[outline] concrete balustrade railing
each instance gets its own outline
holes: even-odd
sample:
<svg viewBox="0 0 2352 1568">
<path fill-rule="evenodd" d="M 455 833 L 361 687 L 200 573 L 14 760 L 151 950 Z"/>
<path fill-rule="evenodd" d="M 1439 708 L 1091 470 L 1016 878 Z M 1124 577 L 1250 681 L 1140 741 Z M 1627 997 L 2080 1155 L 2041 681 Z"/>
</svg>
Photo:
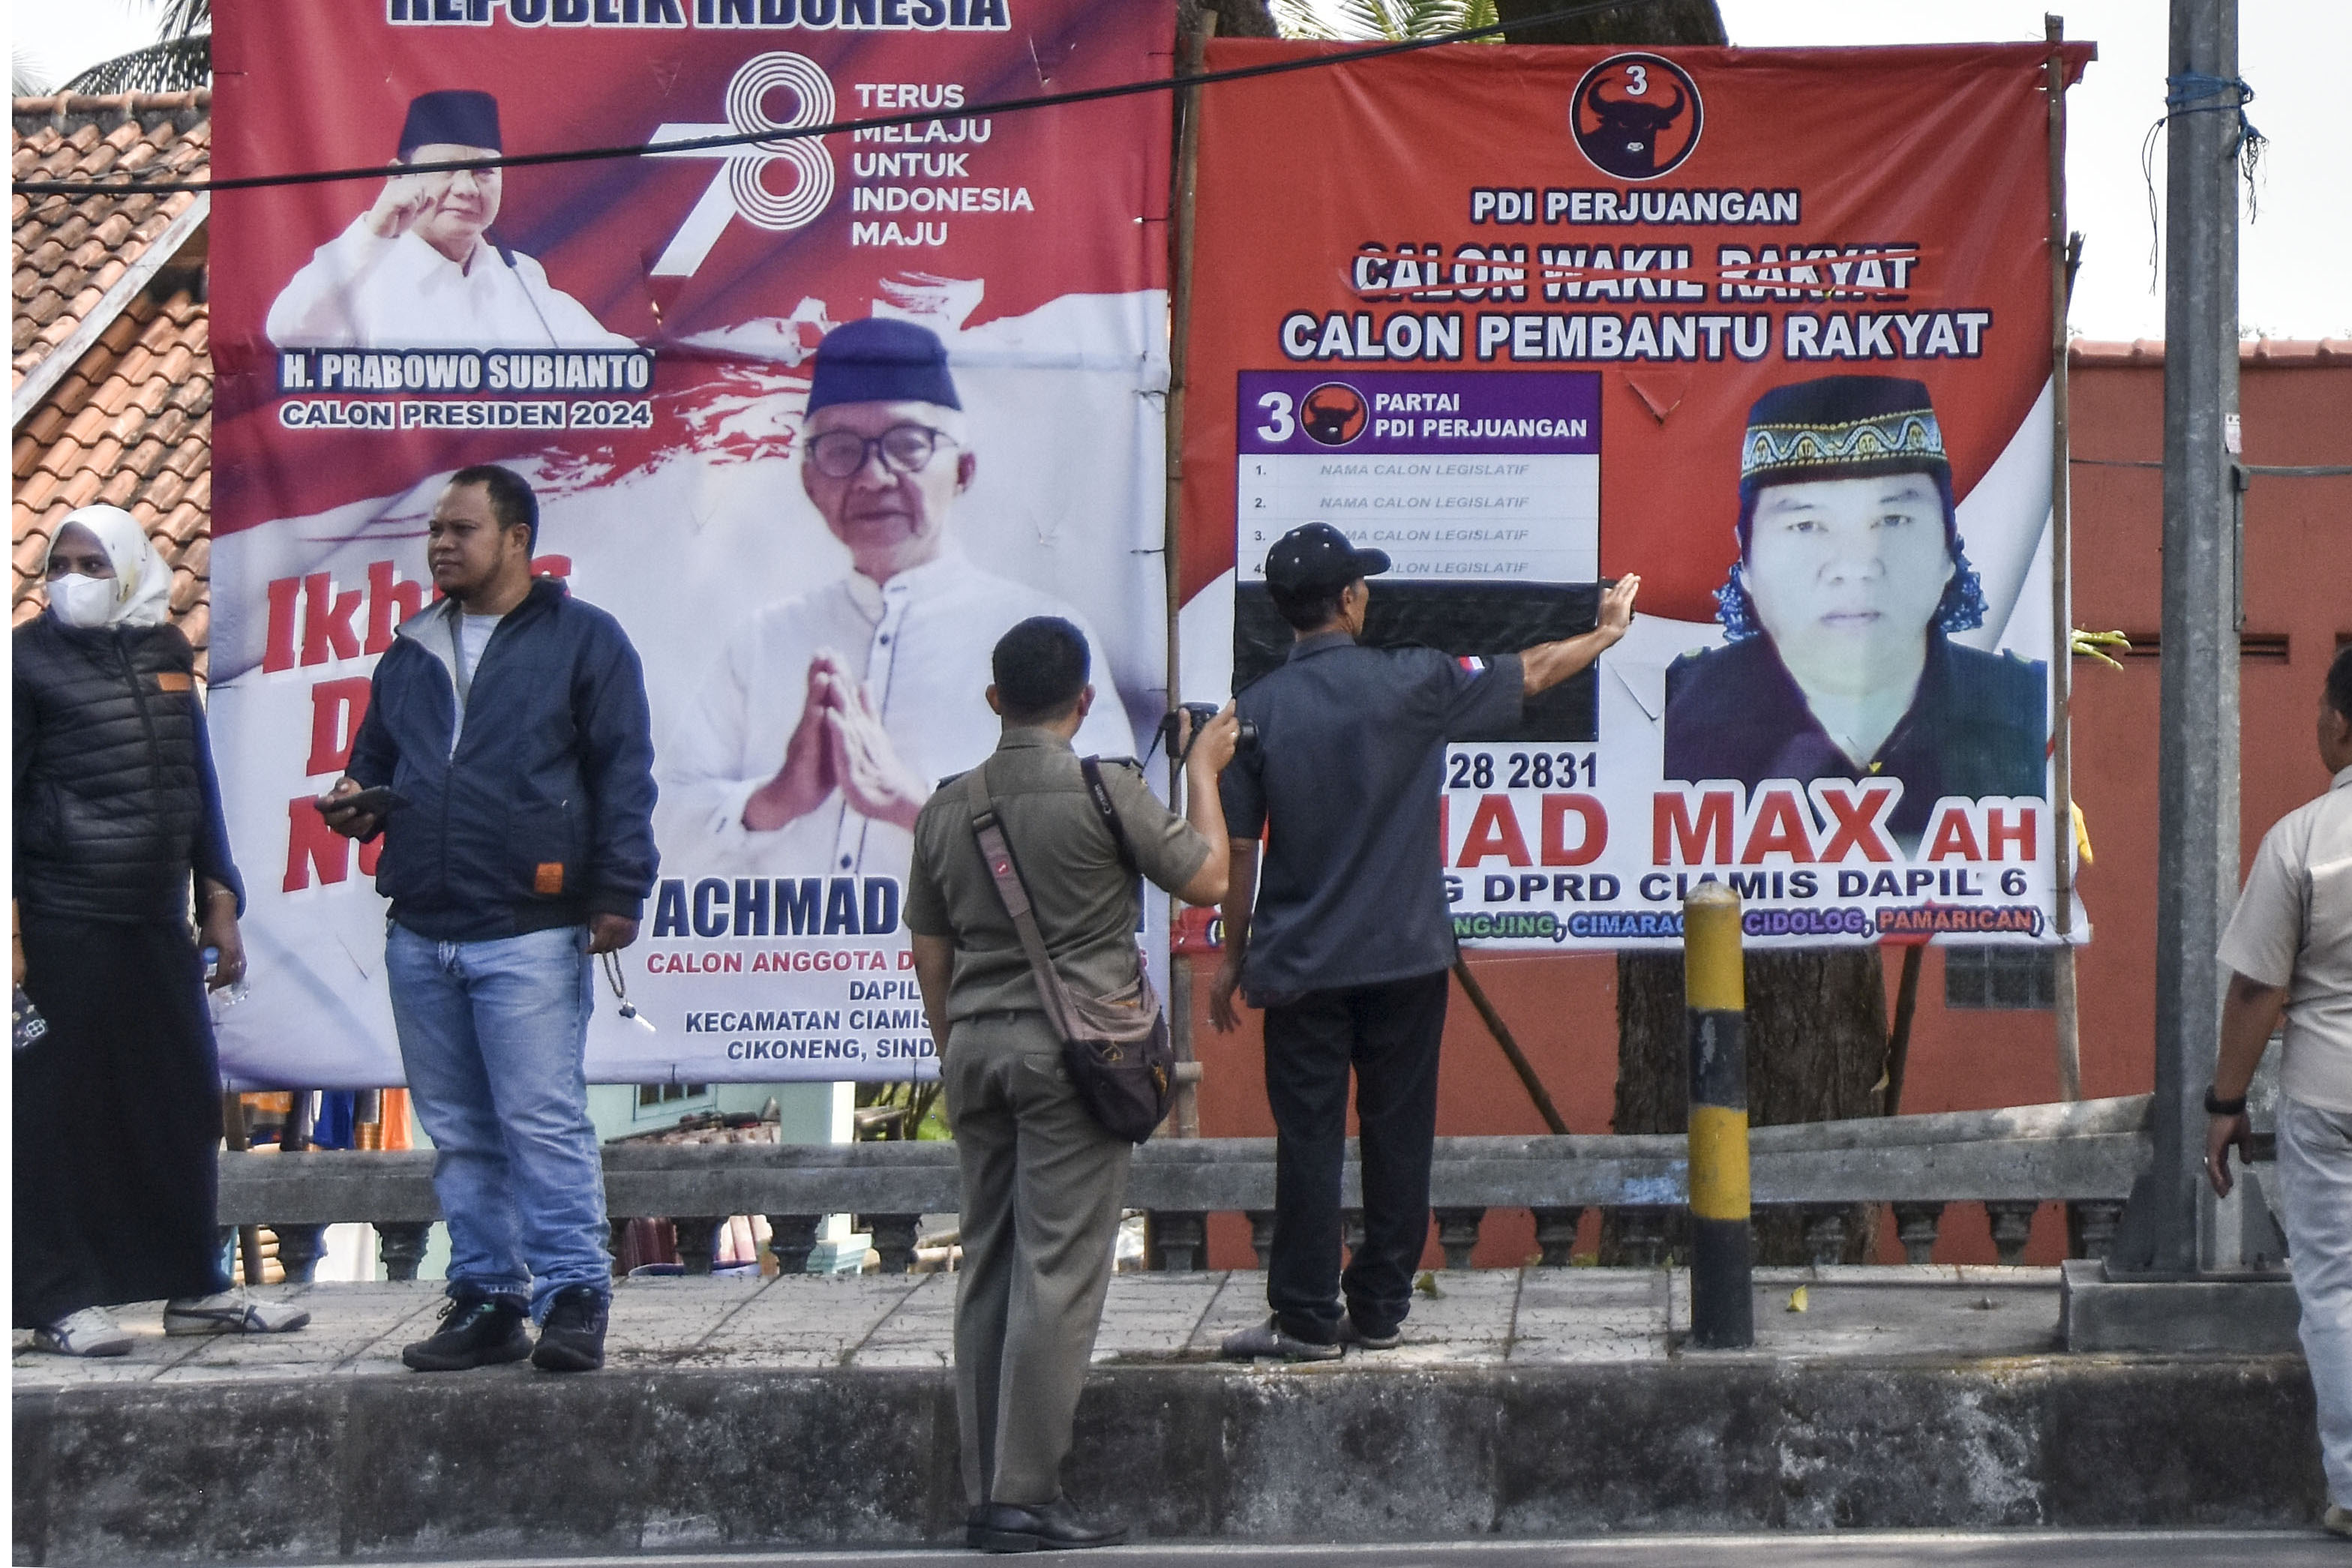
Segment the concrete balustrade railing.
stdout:
<svg viewBox="0 0 2352 1568">
<path fill-rule="evenodd" d="M 1805 1215 L 1808 1247 L 1819 1261 L 1836 1261 L 1856 1205 L 1891 1204 L 1908 1258 L 1927 1261 L 1945 1204 L 1982 1203 L 2004 1261 L 2021 1255 L 2038 1205 L 2068 1202 L 2082 1251 L 2101 1256 L 2134 1181 L 2151 1160 L 2148 1095 L 2062 1104 L 1763 1127 L 1751 1133 L 1753 1202 L 1759 1207 L 1796 1207 Z M 790 1272 L 804 1268 L 824 1215 L 853 1213 L 872 1235 L 886 1273 L 910 1267 L 920 1216 L 954 1211 L 960 1201 L 953 1145 L 908 1142 L 843 1145 L 608 1145 L 604 1155 L 608 1212 L 616 1222 L 647 1217 L 672 1220 L 689 1271 L 708 1271 L 715 1228 L 730 1215 L 767 1216 L 778 1263 Z M 1687 1200 L 1686 1140 L 1666 1134 L 1439 1138 L 1433 1168 L 1433 1208 L 1449 1268 L 1467 1268 L 1486 1213 L 1497 1207 L 1532 1210 L 1543 1264 L 1564 1265 L 1586 1207 L 1622 1210 L 1621 1239 L 1637 1260 L 1663 1249 L 1666 1218 Z M 388 1274 L 413 1279 L 438 1207 L 431 1186 L 431 1152 L 224 1154 L 220 1161 L 221 1223 L 271 1227 L 289 1278 L 310 1279 L 325 1225 L 355 1221 L 374 1225 Z M 1151 1216 L 1156 1266 L 1184 1271 L 1205 1267 L 1206 1216 L 1224 1211 L 1248 1215 L 1261 1260 L 1270 1235 L 1275 1181 L 1274 1139 L 1156 1140 L 1138 1150 L 1127 1202 Z M 1342 1200 L 1352 1210 L 1360 1191 L 1351 1144 Z"/>
</svg>

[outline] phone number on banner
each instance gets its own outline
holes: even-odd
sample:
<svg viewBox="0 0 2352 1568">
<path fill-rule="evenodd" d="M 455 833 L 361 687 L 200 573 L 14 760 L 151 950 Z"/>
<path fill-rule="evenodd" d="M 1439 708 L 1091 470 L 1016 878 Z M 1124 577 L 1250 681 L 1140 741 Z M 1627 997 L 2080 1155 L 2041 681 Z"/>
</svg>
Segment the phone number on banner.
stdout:
<svg viewBox="0 0 2352 1568">
<path fill-rule="evenodd" d="M 284 428 L 348 431 L 400 431 L 420 429 L 591 429 L 646 430 L 654 425 L 651 400 L 293 399 L 279 404 L 279 420 Z"/>
</svg>

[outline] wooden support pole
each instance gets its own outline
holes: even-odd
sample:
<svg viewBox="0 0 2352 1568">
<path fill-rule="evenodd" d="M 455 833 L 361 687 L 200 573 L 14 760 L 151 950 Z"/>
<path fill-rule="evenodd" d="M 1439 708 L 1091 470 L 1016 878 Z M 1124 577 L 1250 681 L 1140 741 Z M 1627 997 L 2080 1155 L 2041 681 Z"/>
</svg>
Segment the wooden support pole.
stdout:
<svg viewBox="0 0 2352 1568">
<path fill-rule="evenodd" d="M 2051 538 L 2053 640 L 2051 663 L 2053 831 L 2056 933 L 2061 943 L 2053 966 L 2059 1093 L 2063 1102 L 2081 1099 L 2079 1011 L 2071 920 L 2074 874 L 2070 731 L 2072 636 L 2068 340 L 2069 252 L 2065 178 L 2066 89 L 2063 17 L 2046 15 L 2045 35 L 2049 47 L 2045 68 L 2048 127 L 2049 255 L 2053 423 L 2051 486 Z"/>
<path fill-rule="evenodd" d="M 1192 248 L 1199 138 L 1197 89 L 1186 89 L 1175 96 L 1180 125 L 1171 202 L 1170 245 L 1171 312 L 1169 388 L 1165 402 L 1164 570 L 1166 581 L 1166 680 L 1169 710 L 1174 711 L 1181 699 L 1181 519 L 1182 444 L 1187 348 L 1192 294 Z M 1171 942 L 1167 1009 L 1173 1051 L 1180 1066 L 1197 1063 L 1192 1034 L 1192 974 L 1191 956 L 1175 953 L 1172 933 L 1184 907 L 1180 900 L 1169 899 Z M 1166 1125 L 1169 1135 L 1179 1138 L 1199 1137 L 1198 1068 L 1189 1075 L 1180 1072 Z M 1197 30 L 1184 37 L 1180 48 L 1180 75 L 1193 76 L 1202 71 L 1206 44 L 1217 28 L 1217 15 L 1204 11 Z M 1170 748 L 1170 808 L 1180 814 L 1185 810 L 1183 770 Z"/>
<path fill-rule="evenodd" d="M 1454 967 L 1454 976 L 1522 1083 L 1538 1112 L 1553 1134 L 1566 1134 L 1570 1131 L 1532 1066 L 1463 957 L 1457 956 Z"/>
</svg>

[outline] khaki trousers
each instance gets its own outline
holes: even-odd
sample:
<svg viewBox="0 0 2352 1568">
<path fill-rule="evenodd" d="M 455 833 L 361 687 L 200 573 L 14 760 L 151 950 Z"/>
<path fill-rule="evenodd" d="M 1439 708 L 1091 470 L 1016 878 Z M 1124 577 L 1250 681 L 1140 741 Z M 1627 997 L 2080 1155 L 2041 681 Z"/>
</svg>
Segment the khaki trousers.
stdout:
<svg viewBox="0 0 2352 1568">
<path fill-rule="evenodd" d="M 959 1152 L 962 1191 L 961 1247 L 955 1332 L 955 1365 L 962 1473 L 970 1503 L 1043 1504 L 1060 1495 L 1060 1469 L 1071 1445 L 1074 1418 L 1107 1292 L 1133 1147 L 1102 1129 L 1080 1102 L 1061 1061 L 1060 1043 L 1042 1013 L 999 1013 L 956 1022 L 941 1068 L 949 1116 Z"/>
</svg>

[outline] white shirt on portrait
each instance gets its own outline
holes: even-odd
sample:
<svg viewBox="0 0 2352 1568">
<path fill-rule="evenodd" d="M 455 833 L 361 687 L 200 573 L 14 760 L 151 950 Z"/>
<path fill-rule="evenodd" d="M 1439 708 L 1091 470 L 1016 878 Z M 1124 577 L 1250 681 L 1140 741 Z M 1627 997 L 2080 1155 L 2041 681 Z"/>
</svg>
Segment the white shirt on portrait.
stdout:
<svg viewBox="0 0 2352 1568">
<path fill-rule="evenodd" d="M 1080 626 L 1092 654 L 1097 698 L 1073 745 L 1081 755 L 1133 756 L 1136 743 L 1128 715 L 1103 661 L 1101 641 L 1076 611 L 1047 593 L 980 570 L 951 545 L 934 559 L 879 582 L 855 571 L 797 599 L 768 606 L 737 632 L 677 721 L 657 767 L 662 804 L 656 821 L 665 865 L 680 874 L 907 876 L 913 840 L 907 831 L 851 810 L 838 789 L 809 814 L 773 831 L 749 831 L 740 821 L 747 800 L 778 772 L 806 700 L 808 666 L 818 651 L 832 649 L 870 694 L 900 762 L 926 786 L 980 763 L 994 749 L 1002 724 L 984 700 L 994 644 L 1012 625 L 1034 615 L 1061 616 Z"/>
<path fill-rule="evenodd" d="M 481 241 L 463 267 L 411 231 L 388 239 L 374 234 L 362 216 L 317 252 L 278 295 L 267 318 L 266 335 L 278 346 L 292 348 L 627 348 L 633 341 L 604 328 L 584 306 L 550 284 L 539 261 Z"/>
</svg>

